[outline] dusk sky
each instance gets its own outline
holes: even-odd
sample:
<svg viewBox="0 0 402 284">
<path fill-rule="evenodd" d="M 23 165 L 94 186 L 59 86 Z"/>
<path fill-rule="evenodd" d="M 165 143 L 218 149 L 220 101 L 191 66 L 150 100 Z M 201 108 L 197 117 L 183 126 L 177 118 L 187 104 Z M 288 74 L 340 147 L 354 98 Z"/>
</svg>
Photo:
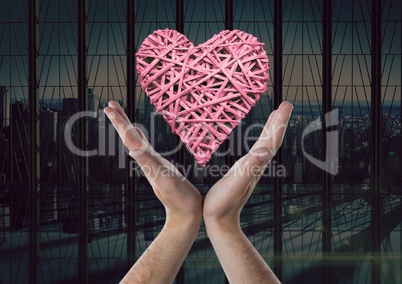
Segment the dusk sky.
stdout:
<svg viewBox="0 0 402 284">
<path fill-rule="evenodd" d="M 283 44 L 284 96 L 289 100 L 304 100 L 308 97 L 314 98 L 321 97 L 322 45 L 321 1 L 306 1 L 284 0 Z M 366 100 L 370 84 L 370 47 L 371 43 L 370 0 L 360 0 L 349 1 L 334 1 L 333 26 L 333 100 Z M 89 0 L 88 5 L 88 63 L 89 87 L 94 88 L 94 93 L 104 99 L 125 97 L 126 52 L 125 1 L 119 0 Z M 39 43 L 39 59 L 40 95 L 45 98 L 58 97 L 62 98 L 76 95 L 77 38 L 76 5 L 73 1 L 46 1 L 39 1 Z M 15 98 L 25 97 L 27 82 L 27 1 L 19 0 L 12 1 L 0 0 L 0 83 L 8 87 Z M 383 92 L 385 101 L 400 100 L 401 86 L 401 2 L 388 0 L 383 7 Z M 274 60 L 273 53 L 273 1 L 264 1 L 260 0 L 248 1 L 234 0 L 234 27 L 253 34 L 261 41 L 265 43 L 265 49 L 269 56 L 271 84 L 273 81 Z M 198 44 L 224 29 L 224 1 L 192 1 L 185 1 L 185 33 L 189 39 Z M 144 38 L 156 29 L 175 28 L 175 1 L 171 0 L 137 1 L 137 23 L 136 27 L 137 49 Z"/>
</svg>

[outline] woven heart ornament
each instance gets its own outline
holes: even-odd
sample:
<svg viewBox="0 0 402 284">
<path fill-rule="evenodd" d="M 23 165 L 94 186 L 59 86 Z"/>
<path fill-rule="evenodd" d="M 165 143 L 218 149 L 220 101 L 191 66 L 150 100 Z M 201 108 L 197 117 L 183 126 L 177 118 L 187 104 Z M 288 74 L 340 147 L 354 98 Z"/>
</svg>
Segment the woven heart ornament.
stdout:
<svg viewBox="0 0 402 284">
<path fill-rule="evenodd" d="M 174 30 L 165 29 L 156 31 L 145 39 L 136 55 L 137 63 L 136 67 L 142 87 L 157 111 L 162 114 L 166 122 L 170 125 L 172 132 L 177 134 L 201 166 L 205 166 L 219 146 L 259 100 L 261 94 L 267 90 L 269 63 L 263 44 L 252 35 L 242 31 L 236 30 L 231 31 L 227 30 L 221 32 L 202 44 L 196 46 L 185 36 Z"/>
</svg>

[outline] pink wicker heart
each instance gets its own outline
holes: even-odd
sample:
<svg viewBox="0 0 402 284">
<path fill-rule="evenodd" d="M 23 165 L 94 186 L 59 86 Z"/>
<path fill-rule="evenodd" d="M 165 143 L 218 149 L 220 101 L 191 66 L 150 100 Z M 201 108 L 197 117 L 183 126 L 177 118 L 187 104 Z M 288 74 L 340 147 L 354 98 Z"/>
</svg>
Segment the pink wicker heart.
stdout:
<svg viewBox="0 0 402 284">
<path fill-rule="evenodd" d="M 205 166 L 219 146 L 246 115 L 259 99 L 261 94 L 267 90 L 267 83 L 269 79 L 268 57 L 264 49 L 264 44 L 259 42 L 253 35 L 237 30 L 224 30 L 201 45 L 195 46 L 185 36 L 174 30 L 165 29 L 156 31 L 145 39 L 136 55 L 137 61 L 136 67 L 142 87 L 150 98 L 150 102 L 155 105 L 156 111 L 161 113 L 166 121 L 171 127 L 172 131 L 178 135 L 201 166 Z"/>
</svg>

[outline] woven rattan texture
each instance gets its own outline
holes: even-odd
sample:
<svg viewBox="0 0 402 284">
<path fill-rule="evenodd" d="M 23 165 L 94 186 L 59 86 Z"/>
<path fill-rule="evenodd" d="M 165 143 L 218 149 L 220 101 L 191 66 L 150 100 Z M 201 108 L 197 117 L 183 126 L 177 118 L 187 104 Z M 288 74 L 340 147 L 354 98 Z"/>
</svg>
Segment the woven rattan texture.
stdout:
<svg viewBox="0 0 402 284">
<path fill-rule="evenodd" d="M 177 134 L 201 166 L 205 166 L 219 146 L 258 101 L 261 94 L 267 90 L 269 77 L 268 57 L 264 49 L 264 44 L 258 41 L 253 35 L 237 30 L 224 30 L 204 43 L 196 46 L 185 36 L 174 30 L 165 29 L 156 31 L 145 39 L 136 55 L 137 63 L 136 67 L 142 87 L 157 111 L 161 113 L 173 132 Z"/>
</svg>

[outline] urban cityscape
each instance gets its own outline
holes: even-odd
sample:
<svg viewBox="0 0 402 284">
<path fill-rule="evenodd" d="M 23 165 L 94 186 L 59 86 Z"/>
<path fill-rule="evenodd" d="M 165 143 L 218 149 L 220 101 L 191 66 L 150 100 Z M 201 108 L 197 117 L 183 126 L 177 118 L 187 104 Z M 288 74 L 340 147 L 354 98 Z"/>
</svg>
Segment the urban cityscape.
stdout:
<svg viewBox="0 0 402 284">
<path fill-rule="evenodd" d="M 295 105 L 279 155 L 270 162 L 241 213 L 241 228 L 254 247 L 283 283 L 401 283 L 402 275 L 402 125 L 402 53 L 402 1 L 396 0 L 224 0 L 74 0 L 0 0 L 0 283 L 118 283 L 159 234 L 165 223 L 165 208 L 157 198 L 139 165 L 131 158 L 103 110 L 110 100 L 116 101 L 134 117 L 135 125 L 141 128 L 155 149 L 175 165 L 205 197 L 208 191 L 251 147 L 277 103 L 285 99 Z M 268 90 L 222 144 L 205 167 L 201 167 L 151 103 L 140 85 L 134 57 L 144 40 L 157 29 L 176 29 L 195 44 L 202 44 L 220 31 L 237 29 L 252 34 L 263 44 L 269 60 Z M 229 283 L 202 221 L 199 233 L 173 283 Z M 80 149 L 74 147 L 87 142 L 87 159 L 79 156 Z M 37 106 L 35 122 L 30 110 Z M 85 98 L 86 112 L 79 112 Z M 29 104 L 33 96 L 38 103 Z"/>
<path fill-rule="evenodd" d="M 284 203 L 283 214 L 290 231 L 283 241 L 297 244 L 292 230 L 306 228 L 317 222 L 321 204 L 320 192 L 321 170 L 307 160 L 303 151 L 319 158 L 322 150 L 321 139 L 322 131 L 317 131 L 303 138 L 303 130 L 320 116 L 320 105 L 305 105 L 296 103 L 283 144 L 283 166 L 271 163 L 250 201 L 243 211 L 244 230 L 249 231 L 258 244 L 261 239 L 260 235 L 266 228 L 266 217 L 273 214 L 272 197 L 266 194 L 272 190 L 273 177 L 278 169 L 284 170 Z M 50 241 L 49 232 L 53 232 L 59 241 L 66 240 L 77 234 L 77 206 L 76 191 L 77 175 L 75 164 L 76 157 L 67 147 L 65 140 L 66 123 L 78 110 L 78 99 L 70 97 L 59 100 L 44 99 L 40 103 L 40 154 L 41 183 L 40 216 L 41 223 Z M 104 233 L 116 232 L 116 237 L 124 233 L 126 227 L 125 198 L 124 186 L 126 174 L 125 153 L 117 135 L 101 109 L 108 104 L 88 88 L 88 111 L 92 113 L 88 118 L 88 149 L 97 149 L 99 154 L 89 157 L 89 241 L 99 243 Z M 333 177 L 334 225 L 340 230 L 367 229 L 369 212 L 367 208 L 370 173 L 370 122 L 369 107 L 345 101 L 339 109 L 339 122 L 337 126 L 339 149 L 338 161 L 339 173 Z M 1 170 L 0 197 L 0 240 L 4 250 L 10 243 L 10 238 L 27 230 L 28 196 L 28 146 L 27 129 L 29 125 L 26 101 L 10 98 L 7 87 L 0 86 L 0 124 Z M 400 200 L 396 195 L 401 181 L 402 159 L 401 112 L 391 104 L 384 104 L 382 117 L 383 133 L 382 146 L 383 176 L 384 208 L 390 221 L 399 207 Z M 138 213 L 137 228 L 143 232 L 143 241 L 138 241 L 140 247 L 152 241 L 163 224 L 163 208 L 149 189 L 146 179 L 136 172 L 136 182 L 138 190 Z M 238 142 L 247 130 L 250 136 L 258 137 L 261 129 L 247 127 L 253 123 L 264 124 L 272 108 L 272 95 L 265 95 L 237 129 L 229 136 L 229 143 L 221 146 L 235 148 L 226 155 L 215 155 L 210 163 L 216 168 L 224 167 L 229 168 L 227 155 L 231 156 L 231 161 L 235 161 L 246 153 L 246 143 L 239 147 L 230 141 Z M 176 147 L 177 139 L 171 132 L 161 115 L 151 114 L 153 110 L 147 99 L 143 99 L 137 108 L 137 123 L 147 129 L 153 129 L 148 134 L 156 150 L 163 152 Z M 199 187 L 202 193 L 206 192 L 208 185 L 219 179 L 221 172 L 217 171 L 218 175 L 212 175 L 197 165 L 189 153 L 185 153 L 185 163 L 189 168 L 186 177 Z M 205 231 L 197 241 L 188 261 L 196 263 L 200 252 L 197 245 L 201 248 L 206 237 Z M 175 164 L 174 152 L 168 157 Z M 71 135 L 74 142 L 75 130 L 72 126 Z M 310 242 L 320 242 L 312 236 Z M 346 215 L 349 221 L 341 221 Z M 301 146 L 304 138 L 304 151 Z M 262 248 L 269 250 L 261 243 Z"/>
</svg>

